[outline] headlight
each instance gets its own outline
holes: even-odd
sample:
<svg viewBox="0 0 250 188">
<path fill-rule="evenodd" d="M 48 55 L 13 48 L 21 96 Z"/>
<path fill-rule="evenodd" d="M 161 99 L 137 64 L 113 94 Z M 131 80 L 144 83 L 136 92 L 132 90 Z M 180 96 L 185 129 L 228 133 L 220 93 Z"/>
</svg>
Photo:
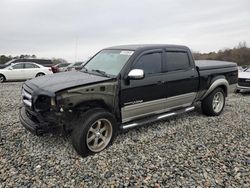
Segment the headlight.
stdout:
<svg viewBox="0 0 250 188">
<path fill-rule="evenodd" d="M 54 97 L 52 97 L 51 100 L 51 106 L 56 106 L 56 102 Z"/>
</svg>

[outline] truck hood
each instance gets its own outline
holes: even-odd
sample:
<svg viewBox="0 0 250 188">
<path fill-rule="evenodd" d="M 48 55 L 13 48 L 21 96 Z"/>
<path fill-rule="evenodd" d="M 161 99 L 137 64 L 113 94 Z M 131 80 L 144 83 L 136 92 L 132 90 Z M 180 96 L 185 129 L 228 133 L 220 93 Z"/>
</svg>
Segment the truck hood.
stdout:
<svg viewBox="0 0 250 188">
<path fill-rule="evenodd" d="M 59 91 L 79 86 L 92 84 L 109 80 L 112 80 L 113 78 L 104 77 L 78 71 L 72 71 L 68 72 L 58 73 L 55 74 L 38 77 L 31 80 L 26 81 L 24 85 L 25 85 L 36 93 L 46 93 L 50 95 L 52 95 Z"/>
<path fill-rule="evenodd" d="M 250 79 L 250 72 L 239 72 L 238 78 L 246 78 Z"/>
</svg>

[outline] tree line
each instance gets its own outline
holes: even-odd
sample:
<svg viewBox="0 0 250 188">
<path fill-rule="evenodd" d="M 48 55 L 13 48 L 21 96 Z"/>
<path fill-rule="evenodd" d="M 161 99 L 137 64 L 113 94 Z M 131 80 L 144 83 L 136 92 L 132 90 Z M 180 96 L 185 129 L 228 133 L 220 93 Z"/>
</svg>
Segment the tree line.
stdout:
<svg viewBox="0 0 250 188">
<path fill-rule="evenodd" d="M 237 46 L 231 49 L 228 49 L 220 50 L 217 52 L 201 53 L 197 52 L 193 52 L 193 57 L 194 55 L 195 60 L 218 60 L 236 62 L 238 65 L 243 66 L 249 66 L 250 64 L 250 48 L 248 48 L 246 42 L 240 42 Z"/>
</svg>

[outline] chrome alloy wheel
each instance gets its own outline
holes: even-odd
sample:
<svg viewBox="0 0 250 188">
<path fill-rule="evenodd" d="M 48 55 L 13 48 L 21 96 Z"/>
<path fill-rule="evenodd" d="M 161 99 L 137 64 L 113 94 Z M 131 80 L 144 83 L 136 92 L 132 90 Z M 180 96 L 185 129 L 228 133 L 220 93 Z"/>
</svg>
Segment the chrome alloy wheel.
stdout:
<svg viewBox="0 0 250 188">
<path fill-rule="evenodd" d="M 212 104 L 214 112 L 218 113 L 223 109 L 224 103 L 224 96 L 222 92 L 217 92 L 214 96 L 213 100 L 213 104 Z"/>
<path fill-rule="evenodd" d="M 90 126 L 90 128 L 87 133 L 86 144 L 87 142 L 87 147 L 93 152 L 99 152 L 105 148 L 109 143 L 112 137 L 113 132 L 113 128 L 111 123 L 109 120 L 105 119 L 99 119 Z"/>
</svg>

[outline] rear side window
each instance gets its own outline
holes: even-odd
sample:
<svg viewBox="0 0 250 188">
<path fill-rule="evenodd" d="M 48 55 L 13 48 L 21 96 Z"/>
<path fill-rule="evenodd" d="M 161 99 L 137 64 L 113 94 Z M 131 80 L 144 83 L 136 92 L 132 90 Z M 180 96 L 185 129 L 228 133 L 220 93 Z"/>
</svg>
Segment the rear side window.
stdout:
<svg viewBox="0 0 250 188">
<path fill-rule="evenodd" d="M 188 54 L 185 52 L 166 52 L 166 66 L 168 71 L 183 70 L 188 69 L 190 66 L 189 57 L 188 59 Z"/>
<path fill-rule="evenodd" d="M 28 68 L 26 69 L 31 68 L 38 68 L 40 67 L 36 65 L 31 63 L 25 63 L 25 68 Z"/>
<path fill-rule="evenodd" d="M 140 69 L 144 70 L 145 74 L 151 74 L 160 73 L 161 71 L 162 53 L 161 53 L 157 52 L 159 53 L 154 53 L 146 54 L 141 57 L 140 58 L 136 63 L 134 66 L 134 69 Z"/>
</svg>

